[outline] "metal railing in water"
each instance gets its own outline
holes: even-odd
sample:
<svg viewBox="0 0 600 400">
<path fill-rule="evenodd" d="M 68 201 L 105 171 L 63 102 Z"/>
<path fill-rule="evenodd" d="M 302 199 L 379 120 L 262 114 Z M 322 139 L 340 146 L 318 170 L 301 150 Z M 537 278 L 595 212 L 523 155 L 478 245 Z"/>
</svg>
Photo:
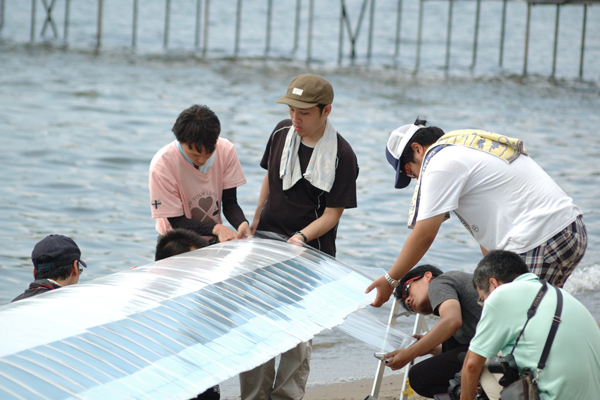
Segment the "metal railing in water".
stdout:
<svg viewBox="0 0 600 400">
<path fill-rule="evenodd" d="M 344 40 L 349 39 L 349 49 L 347 57 L 354 63 L 357 58 L 357 44 L 363 25 L 367 25 L 366 61 L 370 63 L 373 50 L 376 0 L 357 0 L 353 4 L 359 3 L 358 17 L 353 28 L 350 8 L 346 0 L 339 0 L 340 9 L 337 63 L 342 64 L 344 57 Z M 582 6 L 583 12 L 579 58 L 579 77 L 583 79 L 584 59 L 586 48 L 586 33 L 588 9 L 591 5 L 600 4 L 600 0 L 526 0 L 527 13 L 526 20 L 522 76 L 527 75 L 530 46 L 532 6 L 556 7 L 551 77 L 555 77 L 558 52 L 558 44 L 561 9 L 566 6 Z M 455 3 L 476 1 L 475 17 L 473 32 L 470 69 L 475 68 L 477 62 L 481 17 L 482 0 L 418 0 L 418 22 L 416 44 L 415 71 L 420 68 L 423 45 L 423 32 L 424 4 L 428 2 L 443 1 L 448 2 L 444 69 L 449 70 L 452 41 L 453 16 Z M 203 57 L 207 55 L 209 47 L 211 0 L 195 0 L 194 47 L 201 52 Z M 40 3 L 45 15 L 44 21 L 39 35 L 43 37 L 51 30 L 55 38 L 59 38 L 58 28 L 53 18 L 56 7 L 57 0 L 31 0 L 30 40 L 35 42 L 37 29 L 36 20 L 36 6 Z M 304 5 L 308 4 L 306 55 L 305 61 L 309 65 L 313 60 L 313 32 L 315 16 L 315 0 L 305 0 Z M 395 15 L 385 15 L 384 18 L 395 18 L 394 52 L 391 58 L 395 60 L 399 57 L 401 44 L 401 30 L 403 19 L 403 0 L 397 0 Z M 235 29 L 233 57 L 239 57 L 242 34 L 243 0 L 236 0 L 235 13 Z M 266 2 L 265 46 L 263 57 L 268 58 L 271 54 L 272 34 L 273 0 L 261 0 Z M 498 0 L 502 2 L 501 25 L 498 56 L 498 66 L 503 67 L 504 59 L 508 0 Z M 299 49 L 301 17 L 303 10 L 303 0 L 296 0 L 293 22 L 294 37 L 292 55 Z M 168 49 L 171 26 L 171 0 L 165 0 L 164 9 L 163 47 Z M 132 16 L 131 47 L 136 47 L 138 43 L 138 24 L 140 5 L 139 0 L 132 0 L 133 11 Z M 96 47 L 101 47 L 103 34 L 103 0 L 97 0 L 96 15 Z M 63 37 L 66 43 L 68 37 L 71 0 L 64 0 L 64 20 Z M 8 0 L 0 0 L 0 34 L 7 18 L 5 4 Z M 518 0 L 510 2 L 523 2 Z M 365 23 L 367 12 L 368 18 Z"/>
</svg>

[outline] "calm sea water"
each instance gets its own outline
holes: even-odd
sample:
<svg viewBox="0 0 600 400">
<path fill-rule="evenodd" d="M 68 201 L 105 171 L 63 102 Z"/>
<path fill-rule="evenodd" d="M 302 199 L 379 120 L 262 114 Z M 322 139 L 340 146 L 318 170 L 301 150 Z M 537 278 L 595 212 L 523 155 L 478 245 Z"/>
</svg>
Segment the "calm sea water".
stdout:
<svg viewBox="0 0 600 400">
<path fill-rule="evenodd" d="M 600 123 L 599 71 L 587 63 L 586 82 L 577 80 L 578 55 L 559 58 L 560 80 L 552 82 L 542 76 L 516 77 L 522 56 L 516 44 L 504 69 L 495 68 L 497 44 L 485 46 L 475 71 L 469 71 L 471 32 L 453 34 L 464 45 L 453 48 L 453 68 L 448 75 L 438 68 L 445 47 L 429 37 L 428 48 L 438 47 L 423 54 L 425 67 L 414 75 L 411 37 L 405 39 L 409 54 L 398 59 L 398 69 L 389 64 L 389 43 L 376 42 L 373 62 L 337 65 L 337 24 L 331 21 L 329 42 L 320 29 L 313 45 L 316 62 L 305 65 L 302 45 L 297 56 L 289 56 L 285 40 L 273 40 L 274 53 L 288 54 L 268 61 L 254 56 L 264 50 L 264 17 L 255 2 L 248 2 L 245 21 L 262 21 L 242 42 L 242 58 L 232 59 L 232 27 L 221 35 L 211 30 L 214 52 L 203 60 L 192 48 L 189 31 L 194 25 L 171 23 L 171 50 L 162 50 L 161 21 L 164 3 L 157 0 L 141 13 L 138 51 L 130 51 L 130 7 L 120 10 L 116 2 L 106 1 L 105 37 L 100 51 L 92 50 L 95 18 L 84 13 L 83 1 L 72 5 L 68 48 L 53 40 L 28 44 L 29 4 L 8 1 L 4 30 L 0 34 L 0 275 L 0 303 L 7 302 L 24 290 L 32 278 L 30 252 L 37 241 L 54 232 L 75 238 L 89 267 L 82 276 L 82 282 L 152 261 L 156 238 L 147 189 L 148 165 L 155 152 L 174 138 L 170 130 L 179 112 L 195 103 L 207 104 L 221 117 L 222 135 L 235 143 L 248 183 L 238 189 L 240 203 L 249 218 L 253 213 L 264 172 L 258 165 L 271 130 L 279 120 L 287 117 L 286 107 L 275 103 L 295 75 L 309 71 L 325 76 L 334 85 L 335 97 L 332 119 L 340 133 L 351 143 L 359 159 L 358 208 L 345 211 L 339 228 L 338 259 L 357 266 L 389 268 L 409 233 L 405 223 L 412 190 L 393 190 L 393 172 L 385 160 L 383 149 L 390 131 L 421 116 L 444 129 L 481 128 L 521 138 L 532 156 L 583 209 L 590 239 L 587 255 L 566 285 L 600 321 L 600 140 L 596 130 Z M 376 366 L 371 350 L 336 330 L 316 337 L 310 384 L 320 384 L 372 376 Z M 423 260 L 449 270 L 472 271 L 480 257 L 479 248 L 455 217 L 444 224 L 436 241 Z M 550 65 L 546 54 L 530 62 L 531 69 L 547 75 Z M 238 391 L 236 378 L 223 383 L 224 398 L 236 398 Z M 580 38 L 573 33 L 561 41 L 561 48 L 577 48 Z M 213 10 L 217 22 L 228 26 L 225 11 L 232 12 L 232 5 L 224 11 Z M 564 12 L 561 20 L 577 25 L 581 14 Z M 445 8 L 429 9 L 428 18 L 443 18 Z M 174 17 L 182 13 L 185 2 L 174 2 Z M 591 43 L 590 60 L 599 55 L 598 44 Z M 334 21 L 337 16 L 337 2 L 329 1 Z M 487 9 L 485 17 L 491 20 L 498 10 Z M 409 332 L 410 319 L 400 323 Z M 281 18 L 274 19 L 274 27 L 282 26 Z M 384 319 L 388 310 L 375 311 Z M 521 30 L 521 21 L 510 26 Z M 38 14 L 38 30 L 43 20 Z M 96 2 L 88 1 L 90 10 Z"/>
</svg>

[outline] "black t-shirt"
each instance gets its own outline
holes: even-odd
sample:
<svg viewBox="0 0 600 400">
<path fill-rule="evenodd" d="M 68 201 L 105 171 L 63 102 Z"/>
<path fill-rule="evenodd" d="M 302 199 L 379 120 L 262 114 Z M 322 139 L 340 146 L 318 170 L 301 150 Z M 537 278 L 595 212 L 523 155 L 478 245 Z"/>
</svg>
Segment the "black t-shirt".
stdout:
<svg viewBox="0 0 600 400">
<path fill-rule="evenodd" d="M 303 178 L 287 191 L 283 191 L 283 182 L 279 175 L 281 158 L 286 136 L 293 123 L 289 119 L 280 122 L 275 128 L 268 142 L 260 166 L 267 170 L 269 182 L 269 193 L 267 201 L 263 208 L 257 229 L 278 233 L 289 237 L 295 232 L 304 228 L 322 215 L 326 207 L 335 208 L 339 207 L 348 208 L 353 208 L 357 207 L 356 192 L 356 181 L 359 170 L 356 157 L 350 145 L 341 135 L 337 134 L 338 148 L 334 183 L 329 193 L 315 187 Z M 336 252 L 335 241 L 338 224 L 323 236 L 307 243 L 311 246 L 333 256 Z M 302 173 L 304 173 L 314 149 L 301 143 L 298 153 Z"/>
</svg>

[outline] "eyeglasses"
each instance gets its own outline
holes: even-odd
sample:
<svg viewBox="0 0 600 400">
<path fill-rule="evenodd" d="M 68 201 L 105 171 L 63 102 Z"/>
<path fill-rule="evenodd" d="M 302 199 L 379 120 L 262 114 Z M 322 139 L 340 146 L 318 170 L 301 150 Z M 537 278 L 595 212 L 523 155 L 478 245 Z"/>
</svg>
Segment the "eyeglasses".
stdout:
<svg viewBox="0 0 600 400">
<path fill-rule="evenodd" d="M 422 278 L 422 276 L 418 276 L 410 279 L 405 282 L 403 287 L 402 290 L 402 297 L 403 303 L 406 309 L 411 312 L 415 312 L 414 311 L 408 304 L 405 300 L 407 299 L 409 293 L 409 289 L 412 283 L 413 282 L 418 280 Z"/>
<path fill-rule="evenodd" d="M 405 166 L 405 171 L 407 176 L 413 179 L 417 179 L 417 177 L 413 174 L 412 173 L 409 168 L 409 163 L 406 163 Z"/>
<path fill-rule="evenodd" d="M 83 268 L 81 268 L 81 265 L 78 260 L 77 266 L 78 264 L 78 269 L 79 275 L 81 275 L 83 271 Z"/>
</svg>

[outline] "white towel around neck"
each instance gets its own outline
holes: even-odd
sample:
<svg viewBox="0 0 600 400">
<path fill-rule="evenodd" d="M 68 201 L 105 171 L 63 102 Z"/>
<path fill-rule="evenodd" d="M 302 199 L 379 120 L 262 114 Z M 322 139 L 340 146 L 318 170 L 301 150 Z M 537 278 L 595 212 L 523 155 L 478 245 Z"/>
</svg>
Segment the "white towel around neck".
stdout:
<svg viewBox="0 0 600 400">
<path fill-rule="evenodd" d="M 337 161 L 337 133 L 335 128 L 328 118 L 324 133 L 315 146 L 306 170 L 304 176 L 312 185 L 327 192 L 331 191 L 335 178 L 335 172 Z M 287 134 L 282 154 L 280 166 L 280 177 L 283 181 L 283 191 L 290 189 L 296 182 L 302 178 L 301 167 L 298 158 L 298 150 L 300 145 L 301 139 L 297 134 L 293 126 L 291 126 Z"/>
</svg>

